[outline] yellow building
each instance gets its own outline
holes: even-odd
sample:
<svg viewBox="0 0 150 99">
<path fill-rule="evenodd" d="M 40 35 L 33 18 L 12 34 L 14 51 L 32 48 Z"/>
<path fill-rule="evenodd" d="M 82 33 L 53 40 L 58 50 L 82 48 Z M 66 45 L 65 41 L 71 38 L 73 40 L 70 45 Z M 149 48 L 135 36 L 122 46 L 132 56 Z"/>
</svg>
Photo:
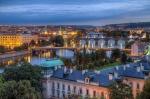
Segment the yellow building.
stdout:
<svg viewBox="0 0 150 99">
<path fill-rule="evenodd" d="M 28 44 L 32 41 L 30 40 L 34 40 L 35 42 L 39 39 L 38 38 L 36 35 L 26 34 L 1 34 L 0 37 L 0 45 L 3 46 L 13 49 L 14 47 L 18 47 L 25 43 L 29 43 Z"/>
</svg>

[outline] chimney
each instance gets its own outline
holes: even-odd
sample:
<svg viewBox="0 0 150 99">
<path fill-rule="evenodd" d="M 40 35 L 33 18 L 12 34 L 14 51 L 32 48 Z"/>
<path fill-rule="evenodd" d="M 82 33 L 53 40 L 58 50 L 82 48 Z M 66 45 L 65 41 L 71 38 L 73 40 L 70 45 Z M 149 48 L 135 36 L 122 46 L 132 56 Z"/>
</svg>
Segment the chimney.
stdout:
<svg viewBox="0 0 150 99">
<path fill-rule="evenodd" d="M 68 72 L 67 71 L 67 68 L 65 66 L 64 68 L 64 73 Z"/>
<path fill-rule="evenodd" d="M 57 67 L 54 67 L 55 70 L 57 70 Z"/>
<path fill-rule="evenodd" d="M 138 73 L 139 72 L 141 71 L 141 67 L 139 66 L 136 67 Z"/>
<path fill-rule="evenodd" d="M 73 69 L 70 69 L 70 73 L 74 72 L 73 71 Z"/>
<path fill-rule="evenodd" d="M 96 70 L 94 71 L 96 74 L 100 74 L 100 70 Z"/>
<path fill-rule="evenodd" d="M 119 70 L 119 67 L 117 66 L 114 68 L 117 70 Z"/>
<path fill-rule="evenodd" d="M 144 65 L 143 67 L 142 63 L 140 63 L 141 70 L 143 71 L 144 69 Z"/>
<path fill-rule="evenodd" d="M 84 75 L 86 71 L 84 70 L 82 70 L 82 75 Z"/>
<path fill-rule="evenodd" d="M 130 67 L 130 64 L 125 65 L 128 67 Z"/>
<path fill-rule="evenodd" d="M 114 72 L 114 77 L 117 78 L 118 78 L 118 73 L 116 72 Z"/>
<path fill-rule="evenodd" d="M 112 80 L 113 79 L 113 75 L 114 74 L 110 73 L 107 75 L 109 76 L 109 80 Z"/>
<path fill-rule="evenodd" d="M 126 70 L 126 65 L 123 65 L 123 70 Z"/>
<path fill-rule="evenodd" d="M 85 72 L 88 72 L 88 69 L 86 69 Z"/>
<path fill-rule="evenodd" d="M 58 67 L 59 68 L 61 68 L 60 64 Z"/>
</svg>

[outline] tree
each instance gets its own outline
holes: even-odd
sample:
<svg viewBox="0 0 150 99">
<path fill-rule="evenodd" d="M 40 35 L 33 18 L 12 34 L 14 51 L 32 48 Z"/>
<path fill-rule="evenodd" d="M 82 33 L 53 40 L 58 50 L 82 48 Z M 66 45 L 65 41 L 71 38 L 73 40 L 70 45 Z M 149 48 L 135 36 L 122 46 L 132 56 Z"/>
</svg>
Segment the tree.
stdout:
<svg viewBox="0 0 150 99">
<path fill-rule="evenodd" d="M 62 36 L 60 35 L 56 36 L 55 36 L 53 41 L 57 47 L 58 45 L 59 47 L 64 46 L 64 40 Z"/>
<path fill-rule="evenodd" d="M 0 46 L 0 53 L 5 53 L 6 52 L 6 48 L 4 46 Z"/>
<path fill-rule="evenodd" d="M 147 80 L 144 86 L 143 91 L 144 92 L 141 92 L 139 96 L 138 95 L 137 99 L 150 99 L 150 80 Z"/>
<path fill-rule="evenodd" d="M 126 43 L 125 48 L 131 48 L 131 47 L 134 42 L 135 41 L 130 41 Z"/>
<path fill-rule="evenodd" d="M 98 50 L 95 52 L 96 56 L 96 60 L 102 60 L 103 58 L 103 61 L 106 57 L 106 51 L 102 50 Z"/>
<path fill-rule="evenodd" d="M 113 83 L 110 87 L 110 99 L 133 99 L 132 91 L 131 87 L 123 83 L 119 82 L 117 82 Z"/>
<path fill-rule="evenodd" d="M 14 81 L 10 81 L 4 82 L 0 88 L 0 99 L 41 99 L 41 96 L 39 92 L 35 90 L 35 88 L 31 86 L 30 81 L 26 80 L 23 80 L 18 82 Z"/>
<path fill-rule="evenodd" d="M 120 50 L 119 49 L 115 49 L 113 50 L 112 51 L 112 55 L 111 56 L 113 60 L 115 60 L 119 58 L 120 58 L 121 54 Z"/>
<path fill-rule="evenodd" d="M 14 47 L 15 52 L 16 51 L 19 51 L 23 50 L 28 49 L 28 44 L 24 44 L 26 43 L 22 44 L 21 46 Z"/>
<path fill-rule="evenodd" d="M 71 94 L 67 96 L 69 97 L 64 99 L 82 99 L 82 96 L 74 94 Z"/>
<path fill-rule="evenodd" d="M 43 40 L 39 40 L 38 43 L 39 46 L 47 46 L 51 44 L 50 41 L 45 40 L 41 39 Z"/>
<path fill-rule="evenodd" d="M 123 52 L 121 56 L 121 63 L 126 64 L 127 60 L 127 56 L 125 52 Z"/>
<path fill-rule="evenodd" d="M 42 77 L 41 70 L 40 68 L 36 66 L 32 66 L 31 64 L 27 63 L 21 63 L 20 65 L 15 67 L 15 66 L 11 68 L 6 68 L 3 74 L 4 79 L 7 81 L 13 80 L 17 81 L 24 80 L 29 80 L 31 83 L 32 87 L 35 87 L 36 90 L 40 91 L 42 90 L 42 86 L 40 81 Z"/>
<path fill-rule="evenodd" d="M 31 46 L 35 46 L 36 44 L 37 43 L 33 40 L 31 40 L 30 44 Z"/>
</svg>

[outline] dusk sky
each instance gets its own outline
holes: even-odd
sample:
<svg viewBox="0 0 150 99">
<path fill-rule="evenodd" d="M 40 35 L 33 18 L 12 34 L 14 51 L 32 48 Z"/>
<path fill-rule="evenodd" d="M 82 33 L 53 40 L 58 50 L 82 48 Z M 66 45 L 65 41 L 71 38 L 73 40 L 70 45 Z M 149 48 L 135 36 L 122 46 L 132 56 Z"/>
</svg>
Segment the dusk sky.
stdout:
<svg viewBox="0 0 150 99">
<path fill-rule="evenodd" d="M 102 25 L 116 23 L 138 22 L 150 22 L 150 0 L 0 0 L 0 24 L 44 24 L 57 25 L 61 24 L 61 25 L 65 24 L 80 25 Z"/>
</svg>

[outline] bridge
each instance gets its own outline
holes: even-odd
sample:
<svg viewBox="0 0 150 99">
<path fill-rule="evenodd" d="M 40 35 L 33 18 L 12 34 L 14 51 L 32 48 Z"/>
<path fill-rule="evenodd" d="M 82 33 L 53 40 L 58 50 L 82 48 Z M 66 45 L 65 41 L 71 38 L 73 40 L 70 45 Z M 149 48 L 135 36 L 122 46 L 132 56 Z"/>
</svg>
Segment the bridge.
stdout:
<svg viewBox="0 0 150 99">
<path fill-rule="evenodd" d="M 22 51 L 18 52 L 15 52 L 7 53 L 0 55 L 0 59 L 12 58 L 13 57 L 23 56 L 31 53 L 30 51 Z"/>
<path fill-rule="evenodd" d="M 44 47 L 40 47 L 34 48 L 31 50 L 38 51 L 51 50 L 58 50 L 63 49 L 61 50 L 65 49 L 70 50 L 79 51 L 84 49 L 89 50 L 101 50 L 110 51 L 115 49 L 117 48 L 98 48 L 94 47 L 96 48 L 84 47 L 85 48 L 79 47 L 57 47 L 51 46 L 48 46 Z M 125 51 L 129 52 L 132 50 L 130 49 L 120 49 L 121 51 Z"/>
</svg>

